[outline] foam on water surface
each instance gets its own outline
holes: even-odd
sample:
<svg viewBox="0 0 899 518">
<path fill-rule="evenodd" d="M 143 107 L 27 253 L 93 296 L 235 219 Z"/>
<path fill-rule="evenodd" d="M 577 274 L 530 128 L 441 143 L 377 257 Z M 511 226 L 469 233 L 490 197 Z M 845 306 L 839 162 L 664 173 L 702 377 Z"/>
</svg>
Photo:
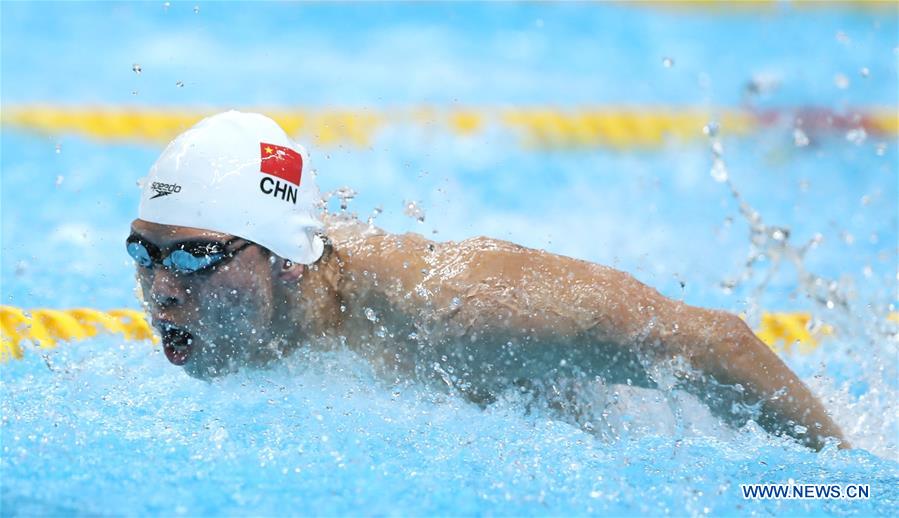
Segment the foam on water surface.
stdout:
<svg viewBox="0 0 899 518">
<path fill-rule="evenodd" d="M 276 369 L 237 374 L 210 383 L 194 380 L 166 363 L 157 349 L 130 345 L 120 349 L 112 339 L 77 345 L 55 353 L 46 364 L 34 350 L 25 361 L 10 365 L 3 380 L 3 497 L 5 510 L 38 512 L 201 514 L 222 512 L 269 514 L 282 512 L 343 514 L 468 513 L 525 514 L 767 512 L 883 512 L 896 502 L 896 464 L 861 450 L 811 452 L 791 442 L 770 437 L 751 425 L 740 431 L 717 431 L 713 420 L 687 399 L 673 405 L 643 393 L 620 391 L 625 414 L 608 417 L 610 425 L 621 427 L 621 419 L 640 421 L 626 437 L 602 440 L 538 412 L 526 413 L 521 402 L 510 396 L 483 410 L 458 398 L 411 383 L 387 384 L 375 378 L 366 363 L 346 352 L 300 354 Z M 739 497 L 738 484 L 785 478 L 814 482 L 870 482 L 875 498 L 861 502 L 748 502 Z M 691 413 L 700 430 L 670 434 L 665 423 L 665 408 Z"/>
</svg>

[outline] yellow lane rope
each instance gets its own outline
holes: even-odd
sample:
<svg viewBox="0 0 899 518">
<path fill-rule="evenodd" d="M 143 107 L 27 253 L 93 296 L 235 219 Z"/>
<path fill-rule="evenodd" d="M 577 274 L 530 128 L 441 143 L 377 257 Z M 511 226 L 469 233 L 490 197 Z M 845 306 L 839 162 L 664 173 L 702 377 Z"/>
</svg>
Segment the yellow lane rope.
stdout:
<svg viewBox="0 0 899 518">
<path fill-rule="evenodd" d="M 704 138 L 702 128 L 710 119 L 718 121 L 725 132 L 737 135 L 748 134 L 771 125 L 791 125 L 794 117 L 827 122 L 828 126 L 806 128 L 807 133 L 845 131 L 858 127 L 873 135 L 899 136 L 899 115 L 891 108 L 866 108 L 852 111 L 850 115 L 819 110 L 808 112 L 813 117 L 803 117 L 804 111 L 756 112 L 741 110 L 711 110 L 695 108 L 611 107 L 584 107 L 566 109 L 550 107 L 482 108 L 413 108 L 384 111 L 361 109 L 254 109 L 272 117 L 291 135 L 321 146 L 355 145 L 361 147 L 370 146 L 378 133 L 388 127 L 411 127 L 419 131 L 445 131 L 460 137 L 476 135 L 491 128 L 501 128 L 527 147 L 547 149 L 597 147 L 619 149 L 659 147 L 670 140 L 681 141 Z M 105 141 L 140 141 L 163 144 L 215 110 L 108 107 L 70 107 L 29 105 L 5 107 L 2 113 L 2 122 L 5 126 L 51 135 L 75 134 Z"/>
<path fill-rule="evenodd" d="M 155 344 L 158 340 L 141 311 L 126 309 L 103 311 L 87 308 L 80 308 L 63 310 L 39 309 L 27 311 L 11 306 L 0 306 L 0 362 L 23 358 L 22 342 L 31 342 L 44 349 L 55 348 L 59 342 L 83 340 L 104 333 L 122 333 L 126 341 L 152 340 Z M 833 327 L 825 325 L 810 330 L 812 316 L 808 313 L 764 313 L 761 318 L 760 327 L 756 332 L 760 339 L 777 352 L 792 353 L 794 344 L 799 344 L 799 353 L 806 354 L 817 348 L 823 338 L 834 333 Z M 899 323 L 899 312 L 889 313 L 888 320 Z"/>
<path fill-rule="evenodd" d="M 29 341 L 45 349 L 55 348 L 59 341 L 73 341 L 86 339 L 102 333 L 122 333 L 125 340 L 146 340 L 157 341 L 142 312 L 128 309 L 119 309 L 104 311 L 87 308 L 80 308 L 63 310 L 39 309 L 27 311 L 12 306 L 0 306 L 0 362 L 5 362 L 11 359 L 21 359 L 24 355 L 20 344 L 24 341 Z"/>
<path fill-rule="evenodd" d="M 762 314 L 759 327 L 755 332 L 760 339 L 775 351 L 791 353 L 794 345 L 798 344 L 800 354 L 807 354 L 817 348 L 822 338 L 834 334 L 833 327 L 825 324 L 813 329 L 812 325 L 813 321 L 811 314 L 802 312 L 792 313 L 766 313 Z"/>
</svg>

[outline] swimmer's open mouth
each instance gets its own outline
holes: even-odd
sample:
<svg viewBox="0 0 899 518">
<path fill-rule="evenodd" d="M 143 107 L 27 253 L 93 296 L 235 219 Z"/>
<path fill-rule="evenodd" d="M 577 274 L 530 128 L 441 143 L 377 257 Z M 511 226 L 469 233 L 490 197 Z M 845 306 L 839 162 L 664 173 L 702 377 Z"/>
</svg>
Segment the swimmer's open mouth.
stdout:
<svg viewBox="0 0 899 518">
<path fill-rule="evenodd" d="M 175 326 L 165 325 L 161 331 L 164 351 L 167 358 L 172 364 L 180 366 L 185 364 L 190 357 L 193 340 L 192 334 Z"/>
</svg>

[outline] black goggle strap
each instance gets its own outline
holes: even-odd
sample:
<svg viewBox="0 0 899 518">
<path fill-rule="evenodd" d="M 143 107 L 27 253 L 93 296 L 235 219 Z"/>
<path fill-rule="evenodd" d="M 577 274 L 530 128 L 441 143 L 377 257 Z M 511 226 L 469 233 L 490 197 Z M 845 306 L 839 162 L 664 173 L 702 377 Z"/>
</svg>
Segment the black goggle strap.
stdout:
<svg viewBox="0 0 899 518">
<path fill-rule="evenodd" d="M 233 238 L 224 243 L 215 242 L 195 241 L 182 242 L 173 246 L 168 255 L 177 250 L 182 250 L 197 257 L 200 257 L 225 253 L 225 248 L 239 238 Z"/>
<path fill-rule="evenodd" d="M 237 247 L 231 250 L 224 252 L 225 256 L 229 258 L 235 255 L 246 248 L 253 245 L 254 243 L 250 241 L 245 241 L 244 243 Z M 236 240 L 242 239 L 240 238 L 236 238 L 228 242 L 229 244 Z"/>
</svg>

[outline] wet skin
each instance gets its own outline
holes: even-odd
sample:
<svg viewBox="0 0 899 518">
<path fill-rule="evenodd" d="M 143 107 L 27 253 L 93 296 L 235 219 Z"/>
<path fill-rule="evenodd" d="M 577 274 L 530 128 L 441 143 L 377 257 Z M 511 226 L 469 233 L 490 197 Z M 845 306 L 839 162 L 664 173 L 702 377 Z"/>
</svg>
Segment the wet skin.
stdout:
<svg viewBox="0 0 899 518">
<path fill-rule="evenodd" d="M 693 307 L 667 298 L 627 274 L 615 269 L 483 237 L 458 242 L 434 243 L 416 234 L 390 235 L 359 223 L 325 222 L 334 250 L 314 265 L 293 265 L 255 245 L 239 252 L 225 266 L 208 273 L 181 276 L 161 267 L 138 269 L 138 278 L 155 326 L 162 331 L 170 327 L 187 330 L 193 339 L 184 369 L 193 376 L 207 378 L 233 371 L 243 365 L 266 365 L 303 344 L 343 343 L 370 361 L 389 380 L 399 375 L 448 384 L 472 400 L 483 404 L 511 386 L 537 386 L 541 381 L 559 379 L 601 380 L 652 387 L 662 378 L 655 371 L 661 364 L 676 375 L 677 385 L 693 392 L 724 418 L 739 419 L 731 413 L 732 402 L 760 403 L 759 423 L 770 431 L 789 434 L 813 448 L 821 448 L 826 437 L 838 438 L 848 447 L 841 432 L 812 393 L 738 317 L 725 312 Z M 131 230 L 160 247 L 197 239 L 225 242 L 233 236 L 191 228 L 160 225 L 135 219 Z"/>
</svg>

